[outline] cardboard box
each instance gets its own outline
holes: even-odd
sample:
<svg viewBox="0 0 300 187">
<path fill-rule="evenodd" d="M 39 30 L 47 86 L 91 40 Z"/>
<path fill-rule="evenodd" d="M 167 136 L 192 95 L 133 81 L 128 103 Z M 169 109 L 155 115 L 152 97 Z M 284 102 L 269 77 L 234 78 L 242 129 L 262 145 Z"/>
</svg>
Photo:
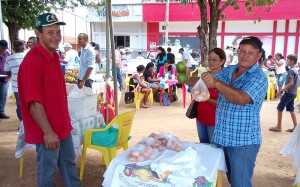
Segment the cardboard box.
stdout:
<svg viewBox="0 0 300 187">
<path fill-rule="evenodd" d="M 93 95 L 82 98 L 69 98 L 68 96 L 68 107 L 70 116 L 75 116 L 81 119 L 86 118 L 90 116 L 95 114 L 97 111 L 97 94 Z"/>
</svg>

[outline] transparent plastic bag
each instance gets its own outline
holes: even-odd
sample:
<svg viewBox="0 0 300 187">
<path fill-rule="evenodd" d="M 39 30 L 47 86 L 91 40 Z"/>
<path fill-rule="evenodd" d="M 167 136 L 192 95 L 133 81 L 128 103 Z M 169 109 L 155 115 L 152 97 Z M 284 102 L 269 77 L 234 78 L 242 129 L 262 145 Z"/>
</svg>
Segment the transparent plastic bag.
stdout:
<svg viewBox="0 0 300 187">
<path fill-rule="evenodd" d="M 201 78 L 200 78 L 194 86 L 191 91 L 191 93 L 195 101 L 199 102 L 206 101 L 210 98 L 210 94 L 207 87 L 204 82 L 203 82 Z"/>
</svg>

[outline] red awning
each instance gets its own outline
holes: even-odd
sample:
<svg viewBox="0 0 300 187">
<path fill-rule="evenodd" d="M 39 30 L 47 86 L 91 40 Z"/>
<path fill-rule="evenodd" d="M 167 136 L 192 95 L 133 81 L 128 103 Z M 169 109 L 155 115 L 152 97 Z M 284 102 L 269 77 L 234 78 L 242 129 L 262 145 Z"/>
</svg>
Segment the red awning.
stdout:
<svg viewBox="0 0 300 187">
<path fill-rule="evenodd" d="M 223 12 L 226 16 L 225 20 L 253 20 L 257 17 L 261 17 L 263 21 L 264 20 L 277 20 L 296 19 L 300 19 L 300 12 L 297 7 L 300 7 L 300 0 L 279 0 L 272 8 L 270 12 L 266 12 L 266 7 L 255 8 L 256 15 L 252 14 L 247 15 L 245 6 L 243 1 L 238 2 L 239 6 L 240 6 L 240 10 L 235 11 L 232 7 L 227 7 Z M 190 3 L 185 6 L 180 4 L 181 3 L 171 2 L 169 8 L 169 21 L 200 21 L 200 11 L 197 3 Z M 165 13 L 166 3 L 143 3 L 143 22 L 165 22 Z"/>
</svg>

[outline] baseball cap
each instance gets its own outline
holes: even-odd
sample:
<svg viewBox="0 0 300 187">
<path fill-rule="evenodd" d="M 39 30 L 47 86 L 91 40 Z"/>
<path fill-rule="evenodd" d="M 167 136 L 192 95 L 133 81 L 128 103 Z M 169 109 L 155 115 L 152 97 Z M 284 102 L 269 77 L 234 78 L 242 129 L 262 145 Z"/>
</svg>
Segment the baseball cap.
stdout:
<svg viewBox="0 0 300 187">
<path fill-rule="evenodd" d="M 3 48 L 8 49 L 8 44 L 6 40 L 0 40 L 0 44 Z"/>
<path fill-rule="evenodd" d="M 183 47 L 182 49 L 181 47 L 179 50 L 180 53 L 180 51 L 184 51 Z"/>
<path fill-rule="evenodd" d="M 40 15 L 39 15 L 37 19 L 35 21 L 35 28 L 38 29 L 42 27 L 49 26 L 55 24 L 62 25 L 66 25 L 66 23 L 64 22 L 59 21 L 56 16 L 55 14 L 51 13 L 45 13 Z"/>
<path fill-rule="evenodd" d="M 239 46 L 244 43 L 248 43 L 255 47 L 256 48 L 260 50 L 260 52 L 262 51 L 262 47 L 263 43 L 261 42 L 259 38 L 252 36 L 247 37 L 243 38 L 244 39 L 240 42 Z"/>
<path fill-rule="evenodd" d="M 63 46 L 65 48 L 72 48 L 72 45 L 68 43 L 64 43 Z"/>
</svg>

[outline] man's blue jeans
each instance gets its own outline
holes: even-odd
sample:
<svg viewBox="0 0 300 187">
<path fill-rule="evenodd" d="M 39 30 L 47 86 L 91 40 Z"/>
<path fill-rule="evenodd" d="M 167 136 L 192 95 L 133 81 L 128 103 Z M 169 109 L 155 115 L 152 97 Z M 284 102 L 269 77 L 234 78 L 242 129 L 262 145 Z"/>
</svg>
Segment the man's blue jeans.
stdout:
<svg viewBox="0 0 300 187">
<path fill-rule="evenodd" d="M 234 147 L 223 147 L 226 162 L 228 171 L 227 173 L 227 177 L 231 185 L 231 187 L 252 187 L 252 178 L 255 165 L 256 158 L 259 151 L 260 145 L 246 145 L 248 146 Z"/>
<path fill-rule="evenodd" d="M 17 107 L 16 111 L 19 121 L 22 121 L 21 111 L 20 107 L 19 96 L 18 92 L 14 92 L 15 97 L 16 101 L 16 105 Z"/>
<path fill-rule="evenodd" d="M 6 103 L 7 97 L 7 93 L 9 85 L 9 83 L 8 82 L 0 81 L 0 114 L 4 114 L 4 111 Z"/>
<path fill-rule="evenodd" d="M 59 170 L 64 182 L 64 186 L 69 187 L 80 187 L 82 186 L 78 176 L 77 175 L 76 171 L 75 156 L 72 138 L 71 133 L 68 137 L 60 141 L 60 147 L 54 150 L 50 149 L 46 149 L 45 144 L 36 144 L 37 159 L 38 165 L 37 173 L 38 183 L 38 187 L 56 187 L 54 177 L 58 168 Z"/>
<path fill-rule="evenodd" d="M 117 81 L 119 84 L 119 88 L 121 91 L 122 85 L 122 78 L 121 71 L 119 67 L 116 67 L 117 72 L 116 70 L 117 73 Z"/>
<path fill-rule="evenodd" d="M 206 126 L 201 123 L 196 119 L 196 120 L 198 135 L 200 142 L 201 143 L 212 143 L 213 140 L 212 139 L 215 127 L 216 126 Z"/>
</svg>

